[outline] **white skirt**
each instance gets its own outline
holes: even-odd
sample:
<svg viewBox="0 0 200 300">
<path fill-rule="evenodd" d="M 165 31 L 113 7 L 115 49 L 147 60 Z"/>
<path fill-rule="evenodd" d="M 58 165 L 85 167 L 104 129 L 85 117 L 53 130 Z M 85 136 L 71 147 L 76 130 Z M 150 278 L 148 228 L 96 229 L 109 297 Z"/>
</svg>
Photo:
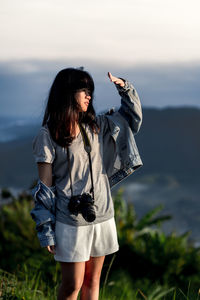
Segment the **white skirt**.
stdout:
<svg viewBox="0 0 200 300">
<path fill-rule="evenodd" d="M 79 262 L 88 261 L 92 257 L 96 257 L 103 256 L 114 253 L 119 250 L 115 220 L 116 219 L 112 218 L 104 222 L 96 224 L 92 224 L 85 226 L 73 226 L 56 221 L 55 233 L 56 237 L 56 253 L 54 256 L 54 260 L 62 262 Z"/>
</svg>

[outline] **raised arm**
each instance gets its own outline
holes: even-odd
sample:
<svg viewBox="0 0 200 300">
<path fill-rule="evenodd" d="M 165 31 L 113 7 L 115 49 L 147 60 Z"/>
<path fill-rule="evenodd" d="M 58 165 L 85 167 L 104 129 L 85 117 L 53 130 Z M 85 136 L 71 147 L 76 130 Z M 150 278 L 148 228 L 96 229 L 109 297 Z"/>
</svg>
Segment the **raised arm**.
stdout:
<svg viewBox="0 0 200 300">
<path fill-rule="evenodd" d="M 121 97 L 121 105 L 118 111 L 110 110 L 107 114 L 98 115 L 96 119 L 100 129 L 100 136 L 102 136 L 103 144 L 103 159 L 104 165 L 109 181 L 111 188 L 115 185 L 131 174 L 142 165 L 142 161 L 140 157 L 134 136 L 139 130 L 142 120 L 142 113 L 140 101 L 136 91 L 132 85 L 126 80 L 113 76 L 109 71 L 108 74 L 110 81 L 114 83 Z"/>
<path fill-rule="evenodd" d="M 139 131 L 142 121 L 142 110 L 140 100 L 136 90 L 135 89 L 131 83 L 130 83 L 126 80 L 114 76 L 109 72 L 108 71 L 108 76 L 110 80 L 114 83 L 121 97 L 121 105 L 119 111 L 120 114 L 126 119 L 134 134 L 135 134 Z"/>
<path fill-rule="evenodd" d="M 108 72 L 108 76 L 111 82 L 113 82 L 115 84 L 121 86 L 119 87 L 124 87 L 125 83 L 124 80 L 123 80 L 120 78 L 116 77 L 111 74 L 111 72 Z"/>
</svg>

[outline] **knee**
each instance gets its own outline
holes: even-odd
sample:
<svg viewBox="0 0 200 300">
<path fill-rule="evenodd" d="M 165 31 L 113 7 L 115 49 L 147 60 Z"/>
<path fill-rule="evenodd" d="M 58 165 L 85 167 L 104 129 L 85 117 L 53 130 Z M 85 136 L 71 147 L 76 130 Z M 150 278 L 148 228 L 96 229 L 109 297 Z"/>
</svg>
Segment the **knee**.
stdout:
<svg viewBox="0 0 200 300">
<path fill-rule="evenodd" d="M 64 294 L 69 295 L 70 295 L 76 292 L 77 293 L 78 293 L 82 286 L 82 285 L 83 282 L 80 280 L 75 279 L 77 280 L 63 280 L 61 283 L 61 289 L 63 290 Z"/>
<path fill-rule="evenodd" d="M 91 289 L 99 287 L 100 280 L 100 276 L 98 275 L 93 276 L 87 275 L 84 278 L 84 285 L 85 285 L 89 288 Z"/>
</svg>

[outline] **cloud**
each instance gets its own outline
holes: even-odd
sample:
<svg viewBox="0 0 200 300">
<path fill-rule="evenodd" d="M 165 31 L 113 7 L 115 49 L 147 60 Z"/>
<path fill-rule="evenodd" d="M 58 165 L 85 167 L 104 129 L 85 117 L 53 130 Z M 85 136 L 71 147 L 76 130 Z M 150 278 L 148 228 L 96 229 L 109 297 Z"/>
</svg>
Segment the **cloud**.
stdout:
<svg viewBox="0 0 200 300">
<path fill-rule="evenodd" d="M 145 62 L 182 62 L 200 60 L 200 21 L 199 16 L 200 2 L 196 0 L 187 1 L 183 0 L 169 1 L 151 0 L 144 0 L 136 1 L 126 0 L 122 2 L 118 0 L 100 1 L 85 0 L 69 1 L 60 0 L 56 1 L 51 0 L 29 1 L 21 0 L 14 2 L 10 0 L 3 0 L 2 9 L 0 13 L 1 21 L 0 39 L 3 46 L 0 50 L 0 60 L 23 59 L 68 59 L 84 57 L 84 58 L 116 63 L 123 65 L 135 64 Z"/>
<path fill-rule="evenodd" d="M 98 112 L 113 107 L 117 107 L 120 103 L 120 99 L 114 86 L 109 81 L 107 77 L 107 72 L 110 71 L 115 75 L 127 79 L 134 84 L 141 98 L 142 105 L 148 107 L 185 106 L 195 106 L 200 107 L 200 88 L 199 84 L 200 70 L 200 63 L 194 64 L 172 65 L 140 65 L 127 68 L 110 64 L 104 64 L 89 60 L 82 59 L 73 61 L 71 60 L 50 61 L 46 60 L 40 61 L 16 61 L 0 63 L 0 79 L 1 109 L 1 115 L 25 116 L 29 116 L 33 118 L 42 116 L 50 87 L 54 78 L 58 71 L 66 67 L 78 67 L 83 65 L 92 75 L 94 79 L 96 88 L 95 93 L 95 107 Z"/>
</svg>

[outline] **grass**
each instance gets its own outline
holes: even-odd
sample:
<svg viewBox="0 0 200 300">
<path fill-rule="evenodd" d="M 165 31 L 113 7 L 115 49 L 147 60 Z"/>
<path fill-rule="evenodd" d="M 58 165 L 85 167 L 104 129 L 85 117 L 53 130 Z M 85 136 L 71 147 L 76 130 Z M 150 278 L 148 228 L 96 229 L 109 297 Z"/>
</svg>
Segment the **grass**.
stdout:
<svg viewBox="0 0 200 300">
<path fill-rule="evenodd" d="M 100 294 L 100 300 L 155 300 L 159 299 L 164 300 L 200 300 L 200 294 L 199 290 L 200 286 L 199 278 L 200 268 L 200 248 L 194 248 L 188 241 L 187 233 L 179 237 L 174 234 L 167 236 L 162 231 L 151 229 L 152 225 L 159 229 L 159 224 L 168 217 L 158 217 L 157 214 L 161 208 L 155 208 L 139 220 L 138 219 L 133 206 L 124 202 L 119 192 L 115 199 L 116 222 L 117 222 L 119 241 L 121 246 L 119 253 L 108 259 L 108 263 L 104 264 L 102 275 Z M 57 292 L 61 277 L 59 265 L 46 253 L 46 249 L 41 249 L 35 233 L 35 225 L 31 219 L 30 214 L 30 210 L 32 206 L 32 199 L 23 194 L 20 198 L 9 205 L 2 207 L 0 222 L 0 240 L 1 268 L 8 271 L 0 270 L 0 300 L 33 300 L 37 299 L 44 300 L 52 300 L 57 298 Z"/>
<path fill-rule="evenodd" d="M 172 288 L 161 286 L 155 283 L 155 285 L 148 287 L 149 291 L 146 291 L 148 284 L 147 282 L 136 282 L 133 287 L 131 278 L 130 278 L 122 271 L 116 276 L 110 280 L 108 280 L 108 275 L 109 271 L 108 269 L 104 282 L 100 291 L 100 300 L 142 300 L 140 299 L 149 300 L 185 300 L 183 299 L 191 300 L 199 300 L 200 296 L 200 291 L 196 291 L 191 289 L 191 283 L 188 284 L 187 295 L 181 289 L 173 287 Z M 34 300 L 38 299 L 43 300 L 54 300 L 57 298 L 57 294 L 58 284 L 53 287 L 49 286 L 43 281 L 41 272 L 37 273 L 33 276 L 29 276 L 29 273 L 25 266 L 23 280 L 19 280 L 15 275 L 2 270 L 0 270 L 0 300 Z M 142 283 L 145 286 L 142 289 Z M 113 259 L 111 263 L 113 263 L 114 257 Z M 137 285 L 140 286 L 138 289 Z"/>
<path fill-rule="evenodd" d="M 23 280 L 19 281 L 15 275 L 2 270 L 0 270 L 0 300 L 34 300 L 38 299 L 45 300 L 54 300 L 56 299 L 57 291 L 57 285 L 53 288 L 49 287 L 46 287 L 46 285 L 43 281 L 41 272 L 37 273 L 36 272 L 34 276 L 29 276 L 28 272 L 24 272 L 24 276 Z M 46 294 L 44 294 L 43 290 L 47 290 Z"/>
</svg>

